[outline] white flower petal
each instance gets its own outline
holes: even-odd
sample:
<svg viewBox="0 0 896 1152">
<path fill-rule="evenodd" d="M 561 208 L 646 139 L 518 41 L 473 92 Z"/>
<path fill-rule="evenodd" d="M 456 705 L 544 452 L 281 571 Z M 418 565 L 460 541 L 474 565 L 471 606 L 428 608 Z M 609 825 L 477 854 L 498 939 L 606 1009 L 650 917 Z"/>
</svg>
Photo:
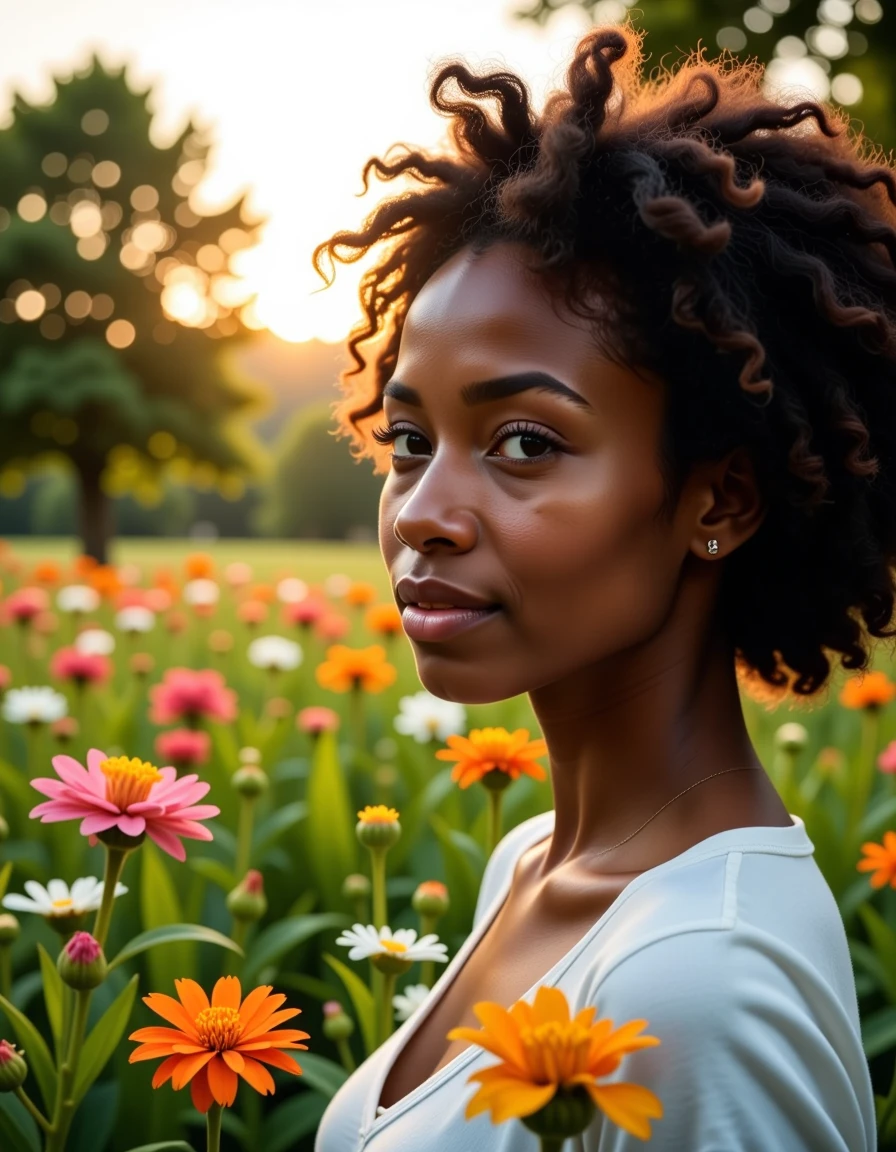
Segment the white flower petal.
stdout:
<svg viewBox="0 0 896 1152">
<path fill-rule="evenodd" d="M 3 906 L 14 911 L 21 911 L 42 913 L 44 909 L 43 906 L 38 904 L 27 897 L 19 894 L 12 893 L 4 896 L 2 902 Z"/>
<path fill-rule="evenodd" d="M 23 885 L 26 891 L 34 900 L 38 904 L 42 907 L 51 907 L 52 899 L 47 889 L 35 880 L 26 880 Z"/>
</svg>

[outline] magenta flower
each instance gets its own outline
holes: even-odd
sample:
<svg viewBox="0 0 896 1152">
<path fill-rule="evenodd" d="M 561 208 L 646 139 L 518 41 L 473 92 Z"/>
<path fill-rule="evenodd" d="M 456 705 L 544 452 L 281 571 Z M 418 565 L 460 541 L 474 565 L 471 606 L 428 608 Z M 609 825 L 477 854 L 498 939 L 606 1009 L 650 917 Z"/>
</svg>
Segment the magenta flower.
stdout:
<svg viewBox="0 0 896 1152">
<path fill-rule="evenodd" d="M 209 759 L 211 748 L 211 739 L 208 733 L 186 728 L 179 728 L 158 734 L 155 741 L 155 749 L 159 757 L 180 767 L 204 765 Z"/>
<path fill-rule="evenodd" d="M 49 605 L 49 596 L 45 589 L 39 587 L 27 586 L 13 591 L 2 605 L 4 620 L 25 624 L 30 622 L 41 612 L 46 610 Z"/>
<path fill-rule="evenodd" d="M 196 671 L 188 668 L 176 667 L 167 670 L 161 683 L 153 686 L 150 690 L 151 705 L 150 720 L 156 724 L 175 723 L 184 720 L 191 725 L 203 718 L 232 721 L 237 715 L 236 692 L 226 687 L 223 676 L 216 670 Z"/>
<path fill-rule="evenodd" d="M 896 741 L 891 741 L 883 751 L 878 755 L 877 764 L 880 770 L 885 773 L 896 773 Z"/>
<path fill-rule="evenodd" d="M 50 671 L 54 678 L 73 681 L 80 686 L 90 683 L 101 683 L 108 679 L 112 671 L 112 665 L 107 656 L 97 653 L 83 652 L 73 646 L 58 649 L 53 655 L 50 662 Z"/>
<path fill-rule="evenodd" d="M 160 769 L 136 758 L 108 757 L 100 750 L 90 749 L 87 755 L 87 769 L 69 755 L 57 755 L 51 761 L 60 779 L 40 778 L 31 781 L 33 788 L 51 798 L 33 808 L 29 815 L 45 823 L 73 819 L 81 819 L 80 833 L 89 837 L 92 846 L 108 830 L 116 828 L 125 836 L 135 838 L 147 835 L 164 851 L 183 862 L 187 855 L 179 837 L 212 840 L 212 833 L 199 822 L 218 815 L 220 810 L 217 806 L 195 804 L 211 787 L 193 774 L 178 778 L 175 768 L 168 766 Z"/>
</svg>

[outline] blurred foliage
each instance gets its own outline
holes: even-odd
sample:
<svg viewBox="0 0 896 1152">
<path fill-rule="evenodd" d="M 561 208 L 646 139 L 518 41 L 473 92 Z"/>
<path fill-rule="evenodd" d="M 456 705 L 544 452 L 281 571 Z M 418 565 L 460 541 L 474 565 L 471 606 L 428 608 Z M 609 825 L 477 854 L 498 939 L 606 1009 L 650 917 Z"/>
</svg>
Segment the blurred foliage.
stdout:
<svg viewBox="0 0 896 1152">
<path fill-rule="evenodd" d="M 317 403 L 296 413 L 279 442 L 266 505 L 259 511 L 258 524 L 263 533 L 275 536 L 329 539 L 341 539 L 360 529 L 375 533 L 378 515 L 378 504 L 383 478 L 374 475 L 370 464 L 355 462 L 345 443 L 332 435 L 332 420 L 329 403 Z"/>
<path fill-rule="evenodd" d="M 239 495 L 245 475 L 263 474 L 264 454 L 244 421 L 263 407 L 264 395 L 221 362 L 220 349 L 250 336 L 243 310 L 250 303 L 229 267 L 232 254 L 254 244 L 261 221 L 247 223 L 243 197 L 219 214 L 199 217 L 189 205 L 190 193 L 204 175 L 210 144 L 190 122 L 172 145 L 162 149 L 151 143 L 148 92 L 131 92 L 123 72 L 106 71 L 96 58 L 84 72 L 57 81 L 54 101 L 35 107 L 16 95 L 11 126 L 0 132 L 0 495 L 17 495 L 27 469 L 48 458 L 67 462 L 79 477 L 82 537 L 87 551 L 102 559 L 112 527 L 108 498 L 128 491 L 146 506 L 161 503 L 163 476 L 218 485 L 227 495 Z"/>
<path fill-rule="evenodd" d="M 896 61 L 896 22 L 884 18 L 884 6 L 875 0 L 743 0 L 572 0 L 572 4 L 585 10 L 595 23 L 611 23 L 625 18 L 627 9 L 636 28 L 644 30 L 645 73 L 661 66 L 670 67 L 702 42 L 707 59 L 717 56 L 724 47 L 740 58 L 755 57 L 766 65 L 773 60 L 810 60 L 827 75 L 828 83 L 844 72 L 858 78 L 862 87 L 861 100 L 844 106 L 872 140 L 890 150 L 896 143 L 896 119 L 893 114 Z M 570 7 L 570 0 L 537 0 L 529 7 L 521 6 L 514 15 L 544 26 L 558 9 Z M 832 96 L 824 96 L 837 104 L 837 84 Z"/>
</svg>

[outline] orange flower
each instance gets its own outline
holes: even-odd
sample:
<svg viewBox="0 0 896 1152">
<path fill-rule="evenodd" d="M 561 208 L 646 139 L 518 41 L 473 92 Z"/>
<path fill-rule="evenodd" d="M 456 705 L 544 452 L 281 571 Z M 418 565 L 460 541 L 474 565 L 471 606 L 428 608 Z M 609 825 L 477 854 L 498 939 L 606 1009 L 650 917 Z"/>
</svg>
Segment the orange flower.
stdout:
<svg viewBox="0 0 896 1152">
<path fill-rule="evenodd" d="M 386 661 L 386 653 L 382 646 L 374 645 L 361 649 L 353 649 L 344 645 L 333 645 L 327 649 L 326 658 L 316 669 L 316 676 L 319 686 L 342 693 L 358 687 L 368 692 L 380 692 L 395 681 L 397 674 L 396 669 Z"/>
<path fill-rule="evenodd" d="M 55 584 L 59 582 L 61 578 L 61 573 L 60 566 L 54 561 L 46 560 L 37 563 L 34 568 L 33 573 L 34 582 L 48 584 Z"/>
<path fill-rule="evenodd" d="M 845 683 L 839 696 L 839 701 L 845 708 L 858 709 L 882 707 L 896 696 L 896 685 L 883 671 L 873 671 L 861 676 L 850 677 Z"/>
<path fill-rule="evenodd" d="M 99 564 L 87 574 L 87 582 L 102 596 L 111 599 L 120 592 L 123 586 L 117 574 L 115 567 L 111 565 Z"/>
<path fill-rule="evenodd" d="M 241 1001 L 241 984 L 236 976 L 223 976 L 215 984 L 210 1002 L 201 985 L 190 979 L 174 980 L 179 1000 L 157 992 L 142 998 L 149 1008 L 175 1027 L 152 1026 L 136 1030 L 128 1039 L 144 1042 L 129 1055 L 129 1063 L 166 1056 L 153 1075 L 152 1086 L 156 1089 L 170 1079 L 175 1091 L 190 1083 L 193 1103 L 200 1112 L 207 1113 L 213 1102 L 226 1107 L 234 1103 L 240 1076 L 261 1094 L 273 1093 L 275 1085 L 265 1063 L 296 1075 L 303 1071 L 294 1058 L 280 1049 L 307 1049 L 300 1041 L 310 1036 L 301 1030 L 275 1030 L 277 1025 L 299 1014 L 301 1009 L 277 1010 L 286 999 L 285 994 L 270 995 L 273 986 L 258 986 Z"/>
<path fill-rule="evenodd" d="M 211 577 L 214 572 L 215 567 L 213 558 L 206 553 L 196 552 L 188 555 L 184 563 L 184 568 L 188 579 L 198 579 Z"/>
<path fill-rule="evenodd" d="M 370 607 L 365 614 L 365 625 L 372 632 L 392 637 L 402 631 L 401 613 L 394 604 L 383 603 Z"/>
<path fill-rule="evenodd" d="M 248 595 L 251 600 L 262 601 L 269 604 L 274 602 L 277 599 L 276 590 L 271 584 L 260 583 L 252 586 Z"/>
<path fill-rule="evenodd" d="M 537 780 L 544 780 L 547 773 L 534 759 L 548 752 L 544 739 L 529 740 L 529 731 L 520 727 L 511 734 L 503 726 L 471 730 L 468 737 L 449 735 L 446 741 L 450 749 L 441 749 L 434 754 L 438 760 L 457 761 L 450 777 L 463 789 L 480 780 L 489 771 L 496 770 L 505 771 L 513 781 L 523 773 Z"/>
<path fill-rule="evenodd" d="M 662 1043 L 658 1037 L 636 1034 L 648 1024 L 644 1019 L 630 1021 L 614 1030 L 611 1019 L 594 1020 L 595 1006 L 585 1007 L 571 1020 L 569 1006 L 562 990 L 542 985 L 537 989 L 533 1005 L 519 1000 L 508 1011 L 497 1003 L 482 1001 L 474 1005 L 474 1012 L 484 1028 L 458 1027 L 448 1032 L 447 1039 L 466 1039 L 499 1057 L 502 1062 L 472 1074 L 467 1080 L 482 1082 L 465 1109 L 467 1120 L 488 1109 L 493 1123 L 529 1116 L 545 1107 L 562 1087 L 568 1092 L 579 1085 L 612 1122 L 645 1140 L 651 1135 L 649 1119 L 663 1116 L 663 1104 L 653 1092 L 636 1084 L 620 1082 L 598 1084 L 597 1078 L 613 1073 L 626 1053 Z"/>
<path fill-rule="evenodd" d="M 887 830 L 884 834 L 883 843 L 867 842 L 862 845 L 862 851 L 867 855 L 857 863 L 857 870 L 864 872 L 874 872 L 870 879 L 872 888 L 880 888 L 889 883 L 891 887 L 896 888 L 896 832 Z"/>
<path fill-rule="evenodd" d="M 351 583 L 345 593 L 345 600 L 350 605 L 359 607 L 370 604 L 377 598 L 377 591 L 374 585 L 366 582 L 355 581 Z"/>
<path fill-rule="evenodd" d="M 363 809 L 357 812 L 358 819 L 364 824 L 391 823 L 399 820 L 399 812 L 395 809 L 381 804 L 376 805 L 368 805 Z"/>
<path fill-rule="evenodd" d="M 98 561 L 93 557 L 87 554 L 81 554 L 75 558 L 72 565 L 72 569 L 75 576 L 81 578 L 87 577 L 98 565 Z"/>
</svg>

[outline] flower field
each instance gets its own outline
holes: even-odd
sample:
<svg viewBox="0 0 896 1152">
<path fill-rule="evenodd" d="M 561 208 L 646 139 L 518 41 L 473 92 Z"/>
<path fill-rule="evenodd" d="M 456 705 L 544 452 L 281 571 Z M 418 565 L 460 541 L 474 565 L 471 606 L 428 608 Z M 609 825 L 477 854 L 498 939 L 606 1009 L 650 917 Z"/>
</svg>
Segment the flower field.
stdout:
<svg viewBox="0 0 896 1152">
<path fill-rule="evenodd" d="M 0 1148 L 14 1152 L 227 1148 L 276 1152 L 311 1149 L 320 1115 L 343 1079 L 415 1009 L 469 932 L 483 870 L 494 844 L 511 826 L 552 806 L 546 752 L 526 697 L 466 708 L 422 693 L 378 552 L 373 547 L 217 542 L 202 550 L 186 541 L 118 542 L 115 566 L 98 566 L 76 555 L 67 541 L 0 542 Z M 896 685 L 884 650 L 862 680 L 839 673 L 825 702 L 773 709 L 744 692 L 749 732 L 789 811 L 802 817 L 847 926 L 857 980 L 865 1045 L 878 1098 L 881 1147 L 896 1146 L 896 769 Z M 613 1120 L 649 1135 L 645 1118 L 617 1106 Z M 612 1097 L 595 1082 L 590 1093 L 597 1107 Z"/>
</svg>

